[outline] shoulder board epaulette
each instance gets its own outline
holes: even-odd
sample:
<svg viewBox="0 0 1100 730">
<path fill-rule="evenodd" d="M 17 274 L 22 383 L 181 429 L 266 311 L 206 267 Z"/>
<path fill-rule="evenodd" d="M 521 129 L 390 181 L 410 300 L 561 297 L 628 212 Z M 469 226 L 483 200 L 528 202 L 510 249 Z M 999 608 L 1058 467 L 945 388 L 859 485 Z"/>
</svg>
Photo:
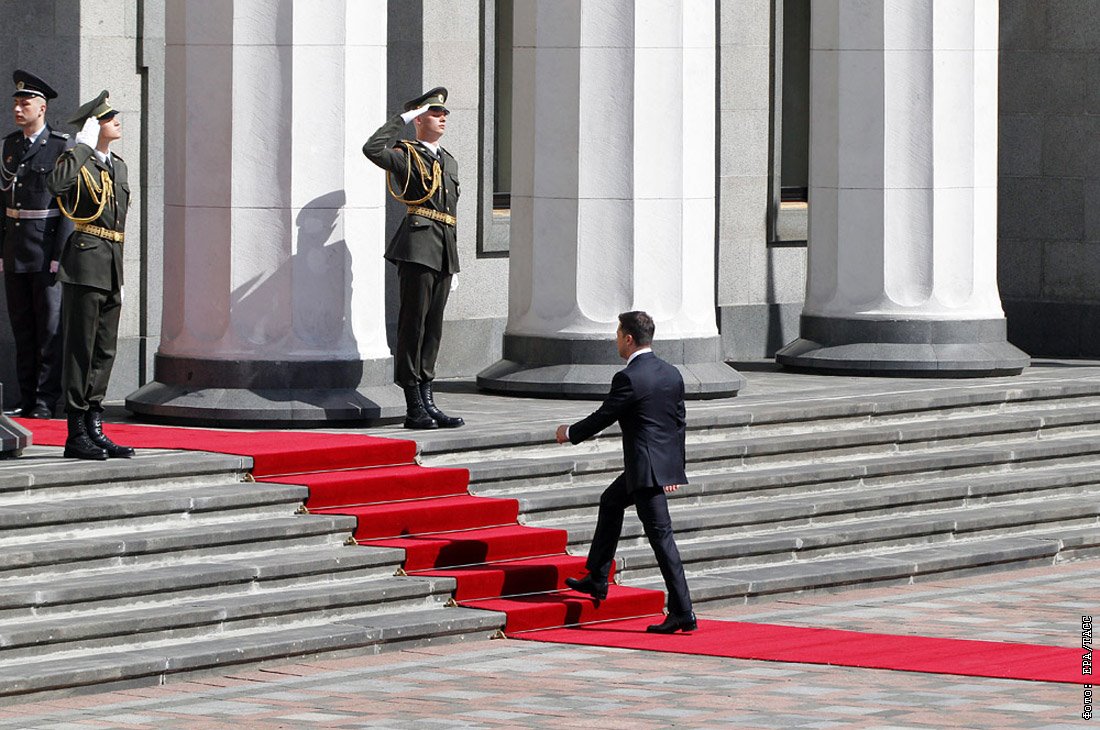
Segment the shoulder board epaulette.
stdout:
<svg viewBox="0 0 1100 730">
<path fill-rule="evenodd" d="M 453 159 L 455 159 L 453 155 L 446 149 L 441 146 L 439 148 L 440 152 L 444 153 L 449 157 Z"/>
<path fill-rule="evenodd" d="M 125 160 L 120 156 L 113 152 L 112 153 L 111 152 L 112 156 L 113 159 L 118 161 L 125 162 Z"/>
<path fill-rule="evenodd" d="M 66 140 L 71 136 L 67 133 L 61 132 L 51 129 L 49 134 L 53 137 Z"/>
</svg>

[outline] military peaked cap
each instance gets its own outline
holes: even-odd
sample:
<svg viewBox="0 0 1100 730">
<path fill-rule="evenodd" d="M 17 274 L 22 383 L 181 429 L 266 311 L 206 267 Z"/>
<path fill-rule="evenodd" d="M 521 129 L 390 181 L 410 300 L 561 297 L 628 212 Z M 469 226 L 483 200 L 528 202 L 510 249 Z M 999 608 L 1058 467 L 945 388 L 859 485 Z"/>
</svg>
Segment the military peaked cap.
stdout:
<svg viewBox="0 0 1100 730">
<path fill-rule="evenodd" d="M 16 87 L 12 97 L 27 96 L 37 96 L 49 100 L 57 97 L 56 91 L 49 86 L 46 82 L 34 75 L 24 70 L 16 70 L 13 74 L 13 80 Z"/>
<path fill-rule="evenodd" d="M 118 112 L 111 107 L 108 100 L 109 94 L 108 90 L 104 90 L 94 99 L 86 103 L 80 107 L 74 116 L 69 122 L 77 126 L 82 126 L 89 117 L 93 117 L 99 121 L 105 121 L 113 117 Z"/>
<path fill-rule="evenodd" d="M 444 105 L 448 96 L 448 90 L 444 87 L 436 87 L 422 95 L 405 103 L 403 111 L 410 111 L 421 107 L 428 104 L 430 108 L 438 108 L 449 114 L 449 110 Z"/>
</svg>

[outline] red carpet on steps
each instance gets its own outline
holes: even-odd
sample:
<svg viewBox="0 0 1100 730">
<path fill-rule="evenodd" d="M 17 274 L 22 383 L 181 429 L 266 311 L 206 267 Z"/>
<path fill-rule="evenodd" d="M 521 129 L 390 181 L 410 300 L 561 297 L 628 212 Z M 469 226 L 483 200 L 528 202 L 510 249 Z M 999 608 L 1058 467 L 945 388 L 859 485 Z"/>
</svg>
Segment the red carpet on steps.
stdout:
<svg viewBox="0 0 1100 730">
<path fill-rule="evenodd" d="M 1087 682 L 1092 678 L 1081 676 L 1081 649 L 1024 644 L 867 633 L 823 628 L 809 628 L 721 621 L 699 620 L 699 630 L 690 634 L 656 635 L 644 633 L 647 620 L 629 620 L 581 627 L 550 629 L 522 634 L 518 638 L 540 641 L 758 660 L 801 663 L 1078 684 Z"/>
<path fill-rule="evenodd" d="M 305 506 L 313 513 L 354 515 L 358 522 L 355 537 L 360 545 L 405 549 L 404 570 L 411 575 L 452 577 L 456 582 L 455 598 L 461 605 L 506 613 L 505 633 L 521 639 L 739 658 L 1060 682 L 1081 683 L 1080 650 L 1032 645 L 873 634 L 834 630 L 701 620 L 697 633 L 662 636 L 645 633 L 645 626 L 663 611 L 664 593 L 613 585 L 603 602 L 564 588 L 564 578 L 584 575 L 584 558 L 566 555 L 567 533 L 562 530 L 524 527 L 517 523 L 519 506 L 516 500 L 470 496 L 466 469 L 418 467 L 414 462 L 417 447 L 412 441 L 320 432 L 256 432 L 109 424 L 104 430 L 116 441 L 140 448 L 185 449 L 252 456 L 254 477 L 261 481 L 304 485 L 310 490 Z M 38 445 L 63 446 L 66 434 L 65 420 L 19 420 Z"/>
</svg>

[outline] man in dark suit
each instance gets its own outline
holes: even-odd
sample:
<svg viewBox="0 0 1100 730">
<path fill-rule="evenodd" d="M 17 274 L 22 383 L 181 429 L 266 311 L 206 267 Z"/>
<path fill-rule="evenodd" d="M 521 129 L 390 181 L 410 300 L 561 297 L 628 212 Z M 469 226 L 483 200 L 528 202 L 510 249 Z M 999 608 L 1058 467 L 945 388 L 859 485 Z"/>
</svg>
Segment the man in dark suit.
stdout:
<svg viewBox="0 0 1100 730">
<path fill-rule="evenodd" d="M 448 112 L 445 106 L 447 89 L 440 86 L 405 104 L 405 112 L 386 121 L 363 146 L 365 156 L 387 172 L 387 184 L 393 197 L 406 206 L 407 214 L 385 250 L 385 258 L 398 266 L 399 306 L 394 373 L 394 382 L 404 389 L 407 409 L 404 427 L 420 429 L 462 426 L 464 420 L 444 414 L 435 403 L 432 387 L 442 331 L 444 310 L 450 292 L 457 283 L 459 269 L 456 232 L 456 217 L 459 188 L 457 160 L 438 144 L 445 131 Z M 397 139 L 411 120 L 416 127 L 416 141 Z"/>
<path fill-rule="evenodd" d="M 594 413 L 570 426 L 562 424 L 557 430 L 557 442 L 578 444 L 590 438 L 617 421 L 621 427 L 625 470 L 601 495 L 596 529 L 586 564 L 588 575 L 581 579 L 566 578 L 567 586 L 602 600 L 608 593 L 608 581 L 623 523 L 625 508 L 633 503 L 658 562 L 668 593 L 668 614 L 662 623 L 649 626 L 647 630 L 656 633 L 696 630 L 696 622 L 679 552 L 675 543 L 666 495 L 687 482 L 685 471 L 686 449 L 686 418 L 683 378 L 675 367 L 656 357 L 650 348 L 655 328 L 652 318 L 643 311 L 620 313 L 617 334 L 617 352 L 628 364 L 613 377 L 610 394 Z"/>
<path fill-rule="evenodd" d="M 52 418 L 61 393 L 62 349 L 60 338 L 61 287 L 56 277 L 63 242 L 73 228 L 70 222 L 62 217 L 55 200 L 47 188 L 46 180 L 59 156 L 68 146 L 68 135 L 52 130 L 45 119 L 48 100 L 56 98 L 56 92 L 41 79 L 23 70 L 15 70 L 14 120 L 19 129 L 5 137 L 0 155 L 0 190 L 3 194 L 4 219 L 0 229 L 0 271 L 4 274 L 6 302 L 15 344 L 16 367 L 20 398 L 18 408 L 7 414 L 33 418 Z"/>
<path fill-rule="evenodd" d="M 124 232 L 130 193 L 126 163 L 109 149 L 111 144 L 121 137 L 121 125 L 105 90 L 93 100 L 82 106 L 70 123 L 83 126 L 76 136 L 76 145 L 60 156 L 48 180 L 49 189 L 59 197 L 62 213 L 74 223 L 74 231 L 67 242 L 60 260 L 59 278 L 63 286 L 63 339 L 65 348 L 63 382 L 69 433 L 64 452 L 66 457 L 100 460 L 117 457 L 128 458 L 135 453 L 132 448 L 115 444 L 102 431 L 103 404 L 113 366 L 122 301 Z"/>
</svg>

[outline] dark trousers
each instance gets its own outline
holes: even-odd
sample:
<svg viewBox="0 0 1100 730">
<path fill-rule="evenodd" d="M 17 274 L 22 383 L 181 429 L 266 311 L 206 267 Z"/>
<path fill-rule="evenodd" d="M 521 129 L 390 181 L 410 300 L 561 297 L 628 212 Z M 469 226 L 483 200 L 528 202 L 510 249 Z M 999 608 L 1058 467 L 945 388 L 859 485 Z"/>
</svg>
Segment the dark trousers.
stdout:
<svg viewBox="0 0 1100 730">
<path fill-rule="evenodd" d="M 55 275 L 47 272 L 17 273 L 4 271 L 6 302 L 15 344 L 16 368 L 20 397 L 20 409 L 31 410 L 37 405 L 44 406 L 52 411 L 61 395 L 62 352 L 60 317 L 62 300 L 61 284 L 57 283 Z"/>
<path fill-rule="evenodd" d="M 586 565 L 590 573 L 606 580 L 610 573 L 621 532 L 626 507 L 633 504 L 655 555 L 667 589 L 669 614 L 679 617 L 688 615 L 693 609 L 679 552 L 675 542 L 666 496 L 662 487 L 628 490 L 626 475 L 622 473 L 601 495 L 596 528 Z"/>
<path fill-rule="evenodd" d="M 63 380 L 66 410 L 69 414 L 102 409 L 115 356 L 118 328 L 122 302 L 120 290 L 109 291 L 81 285 L 65 283 L 63 287 L 63 337 L 65 346 Z"/>
<path fill-rule="evenodd" d="M 401 387 L 405 387 L 432 381 L 435 377 L 435 365 L 441 339 L 444 311 L 450 290 L 451 275 L 440 272 L 419 264 L 403 261 L 398 263 L 399 294 L 400 298 L 398 315 L 397 338 L 394 359 L 394 382 Z"/>
</svg>

